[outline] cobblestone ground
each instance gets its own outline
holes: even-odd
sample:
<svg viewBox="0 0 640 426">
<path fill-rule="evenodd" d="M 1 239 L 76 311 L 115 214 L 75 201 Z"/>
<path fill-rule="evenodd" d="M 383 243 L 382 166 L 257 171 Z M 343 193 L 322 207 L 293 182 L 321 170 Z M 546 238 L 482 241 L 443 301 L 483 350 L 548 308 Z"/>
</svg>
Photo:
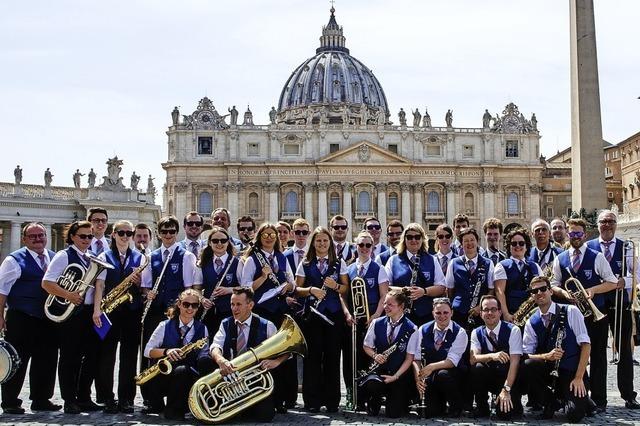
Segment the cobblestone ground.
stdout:
<svg viewBox="0 0 640 426">
<path fill-rule="evenodd" d="M 127 425 L 146 424 L 150 425 L 167 424 L 195 424 L 195 420 L 189 415 L 184 423 L 179 423 L 165 420 L 157 415 L 145 415 L 140 412 L 142 402 L 139 396 L 136 401 L 136 410 L 134 414 L 125 414 L 107 415 L 101 412 L 76 415 L 67 415 L 61 412 L 49 413 L 33 413 L 29 410 L 28 387 L 24 386 L 21 396 L 24 402 L 23 407 L 27 410 L 25 415 L 0 415 L 0 424 L 6 425 Z M 277 414 L 272 424 L 282 425 L 311 424 L 318 425 L 323 424 L 340 425 L 345 424 L 358 425 L 381 424 L 427 424 L 436 425 L 453 424 L 470 425 L 489 424 L 488 420 L 480 423 L 472 418 L 450 419 L 432 419 L 428 421 L 419 419 L 415 416 L 398 419 L 393 423 L 388 423 L 384 417 L 371 417 L 364 414 L 338 413 L 331 414 L 321 413 L 313 415 L 306 412 L 300 408 L 289 409 L 288 414 Z M 615 369 L 610 366 L 608 370 L 608 395 L 609 403 L 606 413 L 601 414 L 585 419 L 585 424 L 598 425 L 640 425 L 640 410 L 629 410 L 624 408 L 624 402 L 620 398 L 616 386 Z M 525 411 L 525 417 L 517 422 L 500 424 L 524 425 L 529 424 L 562 424 L 563 419 L 561 414 L 557 414 L 553 421 L 536 421 L 534 415 Z M 635 367 L 634 376 L 635 390 L 640 389 L 639 367 Z M 57 391 L 52 402 L 63 404 Z M 300 394 L 297 406 L 302 406 L 302 399 Z M 640 350 L 637 350 L 636 357 L 640 356 Z"/>
</svg>

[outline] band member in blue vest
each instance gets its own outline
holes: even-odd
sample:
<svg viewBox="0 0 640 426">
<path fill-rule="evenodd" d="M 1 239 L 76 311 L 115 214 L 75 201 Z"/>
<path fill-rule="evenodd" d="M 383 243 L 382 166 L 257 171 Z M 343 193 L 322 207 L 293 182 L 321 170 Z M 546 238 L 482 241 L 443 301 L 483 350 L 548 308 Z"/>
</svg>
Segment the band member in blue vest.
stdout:
<svg viewBox="0 0 640 426">
<path fill-rule="evenodd" d="M 60 356 L 58 370 L 61 395 L 64 402 L 64 412 L 68 414 L 78 414 L 82 411 L 95 411 L 95 407 L 102 408 L 90 400 L 78 400 L 78 391 L 80 366 L 87 357 L 90 351 L 88 347 L 96 334 L 92 326 L 91 318 L 93 314 L 93 288 L 88 288 L 83 299 L 79 291 L 69 291 L 58 285 L 57 281 L 64 272 L 68 265 L 75 264 L 88 268 L 89 264 L 87 253 L 93 237 L 91 221 L 76 221 L 71 224 L 67 230 L 66 241 L 69 247 L 56 253 L 49 266 L 43 278 L 42 287 L 49 293 L 69 301 L 77 306 L 77 313 L 57 325 L 60 342 Z"/>
<path fill-rule="evenodd" d="M 271 322 L 253 313 L 254 301 L 254 293 L 250 287 L 234 288 L 231 298 L 232 316 L 222 322 L 219 329 L 213 338 L 210 351 L 206 358 L 217 366 L 223 376 L 228 376 L 238 370 L 233 364 L 233 359 L 250 349 L 254 348 L 277 332 L 275 325 Z M 243 419 L 254 422 L 270 422 L 274 416 L 274 395 L 270 394 L 267 398 L 244 410 L 241 415 Z M 288 353 L 277 358 L 263 360 L 260 365 L 263 369 L 272 371 L 288 358 Z M 202 357 L 199 362 L 202 366 Z"/>
<path fill-rule="evenodd" d="M 401 239 L 397 247 L 397 253 L 390 258 L 385 267 L 388 275 L 391 288 L 396 289 L 402 289 L 408 293 L 411 300 L 409 317 L 415 324 L 419 326 L 433 319 L 432 314 L 432 301 L 434 297 L 439 297 L 445 294 L 445 279 L 441 269 L 435 262 L 434 257 L 427 252 L 427 239 L 423 228 L 418 223 L 411 223 L 406 226 Z"/>
<path fill-rule="evenodd" d="M 113 265 L 114 269 L 103 271 L 96 280 L 94 297 L 93 322 L 97 327 L 103 327 L 101 304 L 103 297 L 108 295 L 115 287 L 126 279 L 130 279 L 133 283 L 128 291 L 133 301 L 123 303 L 108 315 L 111 326 L 100 346 L 100 360 L 96 382 L 97 393 L 106 396 L 104 412 L 112 414 L 121 411 L 125 413 L 133 413 L 133 404 L 136 393 L 134 378 L 137 368 L 137 359 L 141 325 L 142 300 L 140 291 L 141 273 L 132 274 L 143 262 L 143 255 L 137 250 L 131 250 L 131 242 L 134 232 L 133 223 L 122 219 L 114 224 L 111 239 L 111 247 L 100 255 L 99 258 Z M 113 391 L 116 353 L 119 343 L 118 400 L 116 404 Z"/>
<path fill-rule="evenodd" d="M 539 308 L 527 322 L 524 329 L 523 348 L 525 361 L 522 370 L 522 378 L 529 388 L 529 397 L 544 402 L 544 410 L 540 417 L 544 419 L 552 418 L 557 408 L 556 399 L 564 400 L 568 419 L 572 422 L 580 422 L 586 413 L 587 401 L 586 367 L 589 360 L 591 346 L 583 315 L 575 306 L 569 305 L 557 304 L 551 300 L 552 293 L 549 279 L 543 276 L 533 278 L 530 284 L 530 292 Z"/>
<path fill-rule="evenodd" d="M 209 349 L 207 343 L 199 350 L 194 350 L 185 355 L 180 349 L 186 345 L 208 337 L 206 325 L 194 318 L 201 305 L 201 294 L 199 290 L 193 289 L 188 289 L 181 292 L 174 304 L 167 312 L 168 319 L 161 322 L 152 333 L 151 337 L 144 350 L 144 357 L 154 360 L 167 357 L 172 365 L 172 371 L 169 375 L 160 374 L 149 381 L 149 395 L 150 403 L 149 407 L 143 410 L 143 414 L 159 413 L 163 412 L 165 419 L 174 420 L 184 420 L 184 416 L 188 409 L 188 394 L 191 387 L 198 377 L 197 370 L 197 361 L 200 356 L 207 353 Z M 166 395 L 166 405 L 163 399 Z"/>
<path fill-rule="evenodd" d="M 331 233 L 337 256 L 342 258 L 348 265 L 354 261 L 357 256 L 355 247 L 351 242 L 347 240 L 348 228 L 349 227 L 347 219 L 341 215 L 336 215 L 331 218 L 329 230 Z"/>
<path fill-rule="evenodd" d="M 388 418 L 395 418 L 400 417 L 408 413 L 408 406 L 412 392 L 413 384 L 413 377 L 411 373 L 412 359 L 406 356 L 408 342 L 417 328 L 403 313 L 410 299 L 401 291 L 393 290 L 386 294 L 383 303 L 385 315 L 370 322 L 363 344 L 364 351 L 377 367 L 370 377 L 365 376 L 364 381 L 360 387 L 362 398 L 366 400 L 368 414 L 378 416 L 383 396 L 385 399 L 385 413 Z"/>
<path fill-rule="evenodd" d="M 278 239 L 282 248 L 287 248 L 292 246 L 293 242 L 291 234 L 291 230 L 292 230 L 291 226 L 288 222 L 284 221 L 280 221 L 276 224 L 276 228 L 278 232 Z"/>
<path fill-rule="evenodd" d="M 447 273 L 449 264 L 456 256 L 452 249 L 453 235 L 453 230 L 448 224 L 444 223 L 438 226 L 435 231 L 434 238 L 435 242 L 434 247 L 436 253 L 434 256 L 444 275 Z"/>
<path fill-rule="evenodd" d="M 466 229 L 470 227 L 469 219 L 467 215 L 460 213 L 455 215 L 453 220 L 454 240 L 451 246 L 451 250 L 453 251 L 455 257 L 463 255 L 462 246 L 459 239 L 460 233 L 463 229 Z"/>
<path fill-rule="evenodd" d="M 603 254 L 608 261 L 614 274 L 619 277 L 617 290 L 607 293 L 606 313 L 608 314 L 608 319 L 614 343 L 613 347 L 617 354 L 618 359 L 617 368 L 617 383 L 620 394 L 625 403 L 625 407 L 629 409 L 639 409 L 640 405 L 636 400 L 637 394 L 634 390 L 633 377 L 633 349 L 631 344 L 632 326 L 632 313 L 630 307 L 630 296 L 633 272 L 638 278 L 638 267 L 633 271 L 634 258 L 633 247 L 625 247 L 625 242 L 615 237 L 617 226 L 617 216 L 610 210 L 604 210 L 599 213 L 598 222 L 599 237 L 587 242 L 588 247 Z M 616 317 L 618 322 L 616 328 Z"/>
<path fill-rule="evenodd" d="M 495 266 L 494 273 L 494 279 L 495 293 L 501 305 L 501 309 L 504 321 L 513 322 L 513 314 L 517 312 L 523 302 L 529 298 L 528 290 L 531 279 L 536 276 L 542 275 L 542 271 L 537 263 L 533 261 L 524 259 L 526 254 L 532 245 L 530 236 L 527 230 L 520 228 L 516 228 L 507 235 L 505 239 L 505 244 L 509 258 L 501 261 Z"/>
<path fill-rule="evenodd" d="M 310 227 L 308 222 L 303 218 L 297 218 L 292 225 L 292 233 L 294 236 L 294 246 L 284 250 L 284 254 L 289 264 L 292 271 L 297 270 L 298 265 L 301 263 L 308 249 L 308 241 L 310 233 Z"/>
<path fill-rule="evenodd" d="M 555 259 L 563 250 L 552 243 L 550 239 L 550 228 L 549 223 L 542 219 L 536 219 L 531 226 L 531 231 L 535 240 L 535 245 L 529 252 L 527 260 L 535 262 L 540 266 L 543 272 L 552 266 Z"/>
<path fill-rule="evenodd" d="M 216 208 L 211 214 L 212 225 L 215 226 L 221 227 L 228 231 L 231 224 L 231 220 L 230 215 L 228 210 L 224 208 Z M 231 236 L 231 242 L 235 249 L 237 254 L 243 252 L 246 247 L 245 246 L 240 239 Z"/>
<path fill-rule="evenodd" d="M 376 256 L 377 256 L 389 249 L 389 247 L 384 244 L 380 241 L 380 237 L 382 232 L 382 228 L 380 222 L 377 218 L 373 217 L 369 217 L 364 219 L 363 226 L 363 230 L 368 231 L 371 235 L 374 241 L 374 245 L 371 256 L 375 260 Z"/>
<path fill-rule="evenodd" d="M 553 278 L 551 282 L 556 296 L 569 301 L 574 301 L 572 297 L 565 287 L 566 280 L 571 277 L 578 279 L 597 308 L 600 312 L 606 312 L 606 294 L 617 287 L 618 278 L 614 275 L 609 264 L 603 254 L 587 247 L 586 242 L 586 222 L 582 219 L 570 219 L 568 223 L 569 235 L 571 247 L 556 257 L 553 266 Z M 593 320 L 595 315 L 592 315 L 585 320 L 591 343 L 590 370 L 591 397 L 597 406 L 596 412 L 602 412 L 606 410 L 607 400 L 607 364 L 606 351 L 608 336 L 608 325 L 610 318 L 606 317 L 598 321 Z M 575 286 L 571 285 L 570 290 L 576 291 Z"/>
<path fill-rule="evenodd" d="M 389 259 L 392 255 L 396 254 L 397 248 L 398 243 L 402 240 L 402 234 L 404 230 L 403 224 L 398 220 L 395 219 L 388 222 L 386 229 L 387 241 L 390 247 L 386 251 L 378 255 L 375 260 L 379 265 L 385 266 Z"/>
<path fill-rule="evenodd" d="M 490 406 L 488 402 L 488 395 L 497 395 L 496 404 L 496 413 L 498 418 L 502 420 L 522 415 L 521 392 L 517 376 L 522 352 L 522 335 L 520 329 L 512 324 L 500 320 L 501 314 L 501 303 L 495 296 L 486 295 L 481 298 L 481 317 L 485 324 L 472 331 L 470 348 L 471 380 L 474 390 L 476 405 L 476 417 L 490 417 Z"/>
<path fill-rule="evenodd" d="M 236 255 L 234 247 L 231 243 L 229 233 L 223 228 L 215 226 L 211 230 L 207 239 L 206 246 L 202 251 L 196 270 L 196 281 L 201 281 L 203 288 L 203 307 L 206 312 L 201 319 L 207 327 L 209 334 L 213 335 L 218 329 L 221 321 L 231 315 L 230 299 L 233 289 L 240 286 L 242 275 L 242 263 Z"/>
<path fill-rule="evenodd" d="M 89 251 L 96 256 L 100 255 L 103 251 L 107 250 L 110 244 L 110 239 L 105 235 L 108 225 L 108 214 L 107 210 L 101 207 L 93 207 L 88 209 L 87 214 L 87 221 L 92 222 L 92 232 L 94 236 L 90 246 Z"/>
<path fill-rule="evenodd" d="M 433 315 L 435 319 L 421 326 L 410 338 L 407 350 L 407 356 L 413 363 L 416 387 L 421 397 L 422 402 L 426 403 L 425 417 L 436 417 L 444 415 L 454 418 L 459 417 L 461 413 L 461 378 L 468 370 L 468 361 L 463 358 L 468 342 L 468 336 L 463 327 L 453 321 L 451 304 L 448 298 L 435 298 L 433 302 Z"/>
<path fill-rule="evenodd" d="M 449 298 L 453 300 L 452 306 L 453 310 L 453 320 L 470 331 L 481 324 L 479 299 L 486 294 L 493 294 L 494 284 L 494 268 L 492 262 L 478 253 L 478 244 L 479 238 L 476 230 L 472 228 L 467 228 L 460 231 L 458 238 L 464 254 L 456 258 L 449 264 L 446 276 L 446 285 Z"/>
<path fill-rule="evenodd" d="M 281 250 L 275 225 L 268 223 L 263 223 L 258 229 L 251 249 L 246 251 L 244 258 L 244 264 L 241 285 L 254 289 L 256 303 L 255 312 L 262 317 L 274 323 L 276 327 L 280 327 L 284 319 L 284 315 L 289 312 L 289 306 L 286 301 L 286 296 L 294 296 L 293 274 L 289 264 Z M 287 390 L 291 388 L 291 382 L 295 364 L 288 363 L 273 371 L 274 381 L 274 401 L 277 412 L 286 413 L 286 400 Z"/>
<path fill-rule="evenodd" d="M 503 231 L 503 226 L 501 221 L 496 218 L 488 218 L 483 225 L 483 230 L 487 244 L 487 248 L 485 249 L 484 256 L 490 259 L 495 267 L 498 262 L 506 259 L 507 257 L 506 253 L 500 250 L 500 241 Z"/>
<path fill-rule="evenodd" d="M 349 291 L 349 286 L 346 263 L 336 255 L 330 232 L 324 227 L 317 227 L 312 234 L 309 249 L 304 260 L 299 266 L 296 272 L 297 293 L 301 296 L 313 295 L 316 299 L 306 301 L 322 315 L 333 321 L 332 326 L 319 315 L 310 312 L 304 331 L 308 347 L 308 354 L 304 361 L 303 384 L 303 397 L 306 410 L 314 413 L 318 412 L 321 406 L 325 406 L 328 412 L 337 412 L 340 399 L 340 362 L 341 334 L 345 320 L 340 297 Z"/>
<path fill-rule="evenodd" d="M 62 406 L 51 403 L 55 382 L 55 374 L 58 354 L 55 324 L 44 315 L 44 305 L 47 295 L 41 285 L 45 272 L 55 253 L 47 249 L 47 232 L 43 224 L 38 222 L 30 222 L 22 228 L 22 240 L 24 247 L 9 254 L 0 265 L 0 330 L 5 330 L 5 340 L 15 348 L 21 360 L 20 365 L 13 377 L 2 384 L 2 407 L 5 414 L 20 414 L 24 413 L 19 396 L 30 360 L 30 395 L 32 411 L 58 411 Z"/>
<path fill-rule="evenodd" d="M 191 211 L 184 216 L 183 220 L 183 224 L 185 231 L 185 238 L 178 243 L 184 248 L 184 249 L 193 253 L 196 258 L 199 258 L 204 242 L 200 240 L 200 236 L 203 230 L 204 220 L 202 216 L 197 211 Z"/>
</svg>

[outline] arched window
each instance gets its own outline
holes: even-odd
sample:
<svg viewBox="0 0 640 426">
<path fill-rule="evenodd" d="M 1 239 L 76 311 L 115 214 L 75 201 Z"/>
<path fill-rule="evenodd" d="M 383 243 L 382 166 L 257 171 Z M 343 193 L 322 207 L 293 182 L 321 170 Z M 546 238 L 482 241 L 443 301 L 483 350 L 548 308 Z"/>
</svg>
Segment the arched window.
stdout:
<svg viewBox="0 0 640 426">
<path fill-rule="evenodd" d="M 330 195 L 330 201 L 329 205 L 330 215 L 336 215 L 340 213 L 340 197 L 338 193 L 333 191 Z"/>
<path fill-rule="evenodd" d="M 428 193 L 427 200 L 427 212 L 432 213 L 436 213 L 440 212 L 440 198 L 439 194 L 435 191 L 431 191 Z"/>
<path fill-rule="evenodd" d="M 517 193 L 515 192 L 510 192 L 507 196 L 507 213 L 511 215 L 515 215 L 519 214 L 520 209 L 519 208 L 519 198 Z"/>
<path fill-rule="evenodd" d="M 393 192 L 389 194 L 388 199 L 388 214 L 392 216 L 397 216 L 399 213 L 398 201 L 398 197 L 397 193 Z"/>
<path fill-rule="evenodd" d="M 209 215 L 212 211 L 213 201 L 212 194 L 206 191 L 200 193 L 198 199 L 198 212 L 203 215 Z"/>
<path fill-rule="evenodd" d="M 472 193 L 467 192 L 465 195 L 464 199 L 464 203 L 465 213 L 468 214 L 473 214 L 474 212 L 474 197 Z"/>
<path fill-rule="evenodd" d="M 288 191 L 285 197 L 285 212 L 287 212 L 291 213 L 300 211 L 298 208 L 298 194 L 294 191 Z"/>
<path fill-rule="evenodd" d="M 259 206 L 258 198 L 258 194 L 252 191 L 249 195 L 248 201 L 249 201 L 248 205 L 249 209 L 249 214 L 255 215 L 258 214 L 259 210 L 258 206 Z"/>
<path fill-rule="evenodd" d="M 360 212 L 370 212 L 372 211 L 371 204 L 371 195 L 366 191 L 360 191 L 358 194 L 358 204 L 357 204 L 359 213 Z"/>
</svg>

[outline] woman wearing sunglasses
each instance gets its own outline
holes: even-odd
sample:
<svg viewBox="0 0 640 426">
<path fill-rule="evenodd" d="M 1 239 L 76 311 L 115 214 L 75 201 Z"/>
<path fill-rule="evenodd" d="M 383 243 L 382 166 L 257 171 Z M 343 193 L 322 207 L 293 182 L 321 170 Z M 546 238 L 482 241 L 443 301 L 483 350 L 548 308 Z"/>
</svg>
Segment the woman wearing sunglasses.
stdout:
<svg viewBox="0 0 640 426">
<path fill-rule="evenodd" d="M 165 419 L 184 420 L 184 416 L 188 409 L 188 394 L 191 387 L 198 377 L 196 367 L 198 356 L 208 356 L 208 343 L 199 350 L 194 350 L 185 356 L 180 349 L 186 345 L 197 341 L 208 336 L 206 325 L 194 318 L 201 304 L 201 294 L 199 290 L 187 289 L 182 292 L 175 303 L 167 312 L 168 319 L 160 323 L 154 331 L 144 350 L 144 356 L 153 360 L 167 357 L 172 365 L 172 372 L 167 375 L 158 375 L 149 382 L 149 393 L 150 405 L 145 413 L 157 413 L 164 412 Z M 166 395 L 166 406 L 164 401 Z"/>
<path fill-rule="evenodd" d="M 527 290 L 533 277 L 542 275 L 542 271 L 536 262 L 524 258 L 532 246 L 531 238 L 527 230 L 519 228 L 510 232 L 505 238 L 505 246 L 507 254 L 510 258 L 500 261 L 496 266 L 494 272 L 494 283 L 496 296 L 500 302 L 504 321 L 513 322 L 513 315 L 518 309 L 523 302 L 529 298 Z"/>
<path fill-rule="evenodd" d="M 203 307 L 206 312 L 202 320 L 205 324 L 210 334 L 215 334 L 222 320 L 231 316 L 230 298 L 234 288 L 239 287 L 242 276 L 242 263 L 239 258 L 235 257 L 236 253 L 231 241 L 228 231 L 223 228 L 214 226 L 209 235 L 206 246 L 203 250 L 196 269 L 196 281 L 201 281 L 203 286 Z M 202 276 L 200 280 L 198 274 Z"/>
<path fill-rule="evenodd" d="M 439 264 L 444 275 L 446 275 L 449 263 L 456 257 L 452 249 L 453 235 L 453 230 L 448 224 L 444 223 L 438 226 L 435 231 L 435 248 L 437 252 L 435 256 Z"/>
<path fill-rule="evenodd" d="M 131 275 L 135 269 L 141 265 L 143 255 L 137 250 L 131 250 L 131 242 L 134 231 L 133 224 L 125 219 L 114 223 L 110 248 L 98 257 L 114 266 L 114 269 L 103 271 L 96 280 L 93 310 L 93 322 L 97 328 L 103 326 L 101 303 L 103 296 L 107 296 L 117 285 L 127 278 L 131 279 L 133 283 L 128 292 L 133 298 L 133 302 L 122 304 L 108 315 L 111 326 L 100 346 L 100 360 L 96 381 L 97 395 L 105 400 L 104 412 L 113 414 L 119 411 L 132 414 L 136 388 L 133 378 L 136 373 L 137 354 L 140 337 L 140 322 L 142 311 L 142 302 L 140 288 L 140 274 Z M 113 390 L 117 343 L 120 343 L 118 381 L 118 404 L 115 400 Z"/>
<path fill-rule="evenodd" d="M 390 288 L 404 291 L 409 295 L 411 302 L 411 310 L 408 316 L 411 321 L 418 326 L 432 320 L 432 298 L 443 296 L 446 290 L 444 286 L 445 279 L 440 266 L 436 265 L 434 256 L 428 253 L 427 239 L 423 228 L 418 223 L 410 223 L 404 230 L 402 238 L 397 247 L 397 253 L 391 257 L 385 267 L 389 278 Z"/>
</svg>

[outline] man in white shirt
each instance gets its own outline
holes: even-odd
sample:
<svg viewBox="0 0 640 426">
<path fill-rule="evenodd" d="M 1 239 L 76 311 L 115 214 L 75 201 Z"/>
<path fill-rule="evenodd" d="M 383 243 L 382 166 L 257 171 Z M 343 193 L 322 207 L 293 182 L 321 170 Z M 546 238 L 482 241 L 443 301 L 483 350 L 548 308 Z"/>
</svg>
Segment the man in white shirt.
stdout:
<svg viewBox="0 0 640 426">
<path fill-rule="evenodd" d="M 204 220 L 202 216 L 197 211 L 188 212 L 183 219 L 183 225 L 185 229 L 185 238 L 180 243 L 184 249 L 194 254 L 195 257 L 198 258 L 203 247 L 203 242 L 199 239 L 203 230 Z"/>
<path fill-rule="evenodd" d="M 108 225 L 108 215 L 106 209 L 99 207 L 93 207 L 88 210 L 87 219 L 92 225 L 92 232 L 94 236 L 93 240 L 91 241 L 90 252 L 97 256 L 109 248 L 110 240 L 104 235 Z"/>
</svg>

